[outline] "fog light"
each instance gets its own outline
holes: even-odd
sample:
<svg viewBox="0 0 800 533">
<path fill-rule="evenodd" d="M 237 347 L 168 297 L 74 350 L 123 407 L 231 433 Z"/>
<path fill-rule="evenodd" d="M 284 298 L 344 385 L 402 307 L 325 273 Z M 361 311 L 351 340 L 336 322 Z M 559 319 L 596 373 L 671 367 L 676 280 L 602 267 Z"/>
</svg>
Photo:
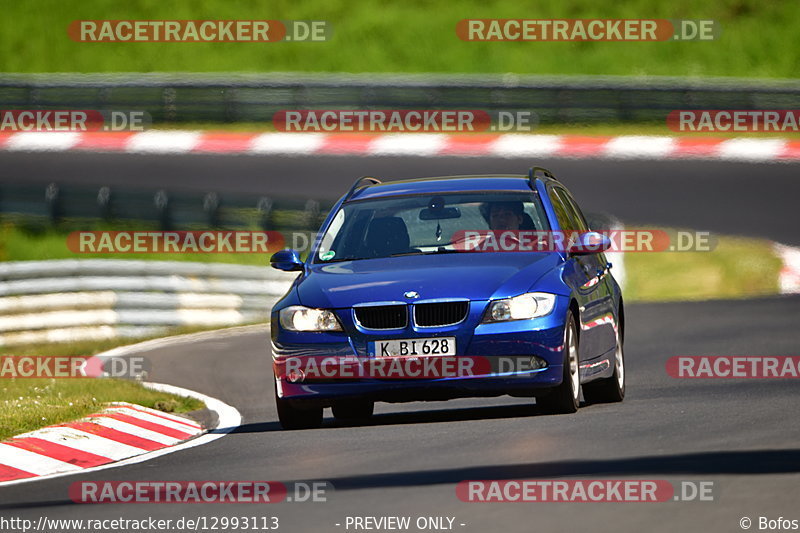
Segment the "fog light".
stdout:
<svg viewBox="0 0 800 533">
<path fill-rule="evenodd" d="M 291 370 L 287 375 L 287 380 L 292 383 L 302 382 L 305 378 L 305 373 L 301 370 Z"/>
<path fill-rule="evenodd" d="M 547 362 L 543 359 L 539 357 L 535 356 L 532 356 L 530 360 L 530 365 L 531 369 L 537 370 L 539 369 L 546 368 L 547 366 Z"/>
</svg>

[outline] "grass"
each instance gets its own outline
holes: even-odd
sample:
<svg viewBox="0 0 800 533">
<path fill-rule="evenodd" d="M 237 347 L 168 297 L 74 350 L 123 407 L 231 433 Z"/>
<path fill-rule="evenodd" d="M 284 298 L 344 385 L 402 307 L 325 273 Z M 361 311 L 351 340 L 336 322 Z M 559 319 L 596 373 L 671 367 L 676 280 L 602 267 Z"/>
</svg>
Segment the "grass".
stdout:
<svg viewBox="0 0 800 533">
<path fill-rule="evenodd" d="M 770 241 L 723 236 L 719 238 L 716 248 L 710 252 L 695 252 L 629 253 L 625 255 L 625 266 L 627 277 L 625 296 L 628 301 L 683 301 L 717 299 L 744 298 L 778 294 L 778 277 L 782 262 L 773 252 Z"/>
<path fill-rule="evenodd" d="M 146 389 L 140 383 L 115 379 L 79 378 L 81 379 L 0 379 L 0 440 L 46 426 L 75 420 L 99 411 L 109 402 L 116 401 L 128 402 L 169 412 L 182 413 L 202 408 L 204 403 L 194 399 Z"/>
<path fill-rule="evenodd" d="M 69 379 L 12 378 L 0 380 L 0 440 L 46 426 L 74 420 L 99 411 L 107 402 L 118 401 L 128 402 L 168 412 L 181 413 L 203 408 L 203 402 L 195 399 L 147 389 L 137 382 L 118 379 L 75 378 Z M 63 356 L 93 355 L 110 349 L 156 337 L 144 337 L 135 339 L 125 338 L 79 341 L 68 343 L 46 343 L 17 346 L 0 346 L 0 355 L 33 356 L 57 354 Z M 190 333 L 207 329 L 199 327 L 175 327 L 160 336 Z"/>
<path fill-rule="evenodd" d="M 154 254 L 132 253 L 86 253 L 76 254 L 67 247 L 67 231 L 42 225 L 32 226 L 26 229 L 14 223 L 6 222 L 0 225 L 0 261 L 17 261 L 67 259 L 89 259 L 94 258 L 113 259 L 209 262 L 263 266 L 268 265 L 268 255 L 259 253 L 166 253 Z M 157 230 L 155 226 L 151 227 L 146 223 L 133 223 L 124 225 L 95 227 L 91 221 L 88 226 L 84 224 L 82 230 L 112 230 L 150 231 Z M 73 220 L 70 225 L 78 227 L 80 223 Z"/>
<path fill-rule="evenodd" d="M 273 1 L 267 4 L 250 0 L 201 0 L 181 3 L 141 0 L 126 2 L 87 0 L 77 3 L 58 0 L 35 0 L 4 5 L 5 30 L 0 35 L 0 72 L 139 72 L 162 71 L 203 72 L 219 71 L 392 72 L 500 73 L 707 76 L 794 78 L 800 65 L 800 3 L 790 1 L 724 0 L 659 2 L 655 0 L 603 3 L 592 0 L 540 0 L 534 7 L 510 0 L 447 2 L 443 0 L 361 0 L 356 3 L 339 0 Z M 699 42 L 463 42 L 455 34 L 456 23 L 463 18 L 653 18 L 716 19 L 723 29 L 718 41 Z M 82 19 L 288 19 L 327 20 L 333 25 L 333 38 L 327 42 L 230 43 L 83 43 L 71 41 L 66 34 L 69 22 Z"/>
</svg>

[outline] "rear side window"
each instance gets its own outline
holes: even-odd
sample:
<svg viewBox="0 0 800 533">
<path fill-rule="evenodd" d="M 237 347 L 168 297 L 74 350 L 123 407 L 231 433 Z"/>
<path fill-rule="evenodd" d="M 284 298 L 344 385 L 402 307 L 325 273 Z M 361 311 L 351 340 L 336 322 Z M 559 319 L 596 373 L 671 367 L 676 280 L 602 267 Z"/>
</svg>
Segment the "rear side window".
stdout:
<svg viewBox="0 0 800 533">
<path fill-rule="evenodd" d="M 572 221 L 574 228 L 581 232 L 585 232 L 589 231 L 588 225 L 582 213 L 572 198 L 564 189 L 558 188 L 556 191 L 566 208 L 569 216 Z"/>
<path fill-rule="evenodd" d="M 557 192 L 555 188 L 550 188 L 548 194 L 554 209 L 560 227 L 562 231 L 575 231 L 577 228 L 572 216 L 570 214 L 566 204 Z"/>
</svg>

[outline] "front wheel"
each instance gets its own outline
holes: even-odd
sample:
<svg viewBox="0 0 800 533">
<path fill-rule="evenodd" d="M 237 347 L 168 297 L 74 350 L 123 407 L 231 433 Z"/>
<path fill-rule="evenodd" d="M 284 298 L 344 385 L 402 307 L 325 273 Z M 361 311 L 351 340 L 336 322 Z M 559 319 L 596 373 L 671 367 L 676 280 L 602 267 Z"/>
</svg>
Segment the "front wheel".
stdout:
<svg viewBox="0 0 800 533">
<path fill-rule="evenodd" d="M 283 399 L 278 396 L 277 389 L 277 384 L 275 384 L 274 392 L 279 421 L 283 429 L 290 430 L 309 429 L 320 428 L 323 418 L 323 408 L 319 407 L 299 408 L 291 404 L 289 400 Z"/>
<path fill-rule="evenodd" d="M 616 339 L 616 345 L 614 363 L 614 371 L 611 377 L 603 379 L 584 385 L 583 389 L 585 398 L 588 403 L 611 403 L 620 402 L 624 399 L 625 393 L 625 372 L 623 342 L 622 339 L 621 324 L 619 324 L 615 335 Z"/>
<path fill-rule="evenodd" d="M 579 406 L 580 384 L 577 331 L 574 316 L 570 313 L 565 327 L 564 342 L 563 375 L 562 383 L 545 396 L 537 397 L 536 403 L 545 413 L 554 414 L 564 414 L 576 412 Z"/>
</svg>

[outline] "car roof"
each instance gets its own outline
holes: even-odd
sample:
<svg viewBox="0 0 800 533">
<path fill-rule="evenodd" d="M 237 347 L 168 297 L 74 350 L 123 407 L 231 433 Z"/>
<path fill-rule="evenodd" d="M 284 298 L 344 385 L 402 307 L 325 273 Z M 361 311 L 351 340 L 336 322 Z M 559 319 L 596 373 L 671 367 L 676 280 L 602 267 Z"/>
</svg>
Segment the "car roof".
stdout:
<svg viewBox="0 0 800 533">
<path fill-rule="evenodd" d="M 420 194 L 462 192 L 502 191 L 513 192 L 531 192 L 529 177 L 524 175 L 475 175 L 436 177 L 398 180 L 366 185 L 355 190 L 346 201 L 353 201 L 412 194 Z M 550 182 L 550 178 L 537 178 Z"/>
</svg>

